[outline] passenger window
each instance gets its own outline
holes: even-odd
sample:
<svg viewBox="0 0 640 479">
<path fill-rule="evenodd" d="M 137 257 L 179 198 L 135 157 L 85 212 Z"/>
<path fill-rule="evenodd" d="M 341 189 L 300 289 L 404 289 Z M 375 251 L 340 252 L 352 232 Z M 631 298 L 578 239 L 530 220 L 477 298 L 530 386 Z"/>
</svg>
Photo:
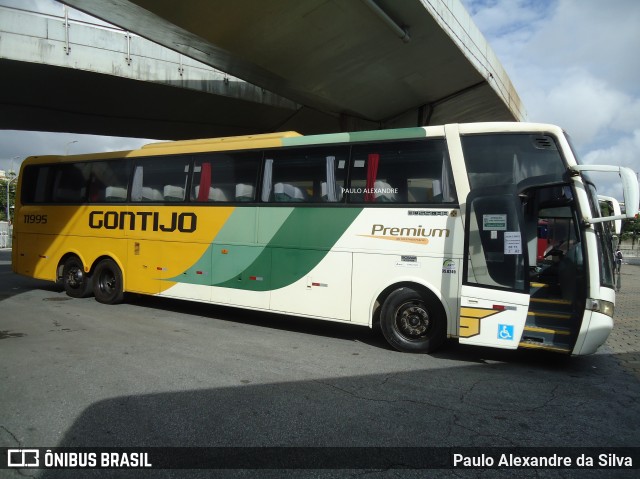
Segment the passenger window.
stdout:
<svg viewBox="0 0 640 479">
<path fill-rule="evenodd" d="M 320 202 L 336 203 L 342 200 L 344 187 L 348 147 L 332 147 L 300 148 L 272 151 L 266 152 L 265 170 L 263 180 L 262 201 L 279 203 Z"/>
<path fill-rule="evenodd" d="M 23 204 L 42 203 L 49 202 L 51 197 L 51 191 L 52 173 L 53 167 L 48 165 L 31 165 L 26 167 L 23 174 L 21 200 Z"/>
<path fill-rule="evenodd" d="M 101 161 L 91 163 L 91 172 L 89 182 L 89 196 L 88 198 L 90 202 L 124 202 L 127 198 L 127 190 L 129 175 L 129 168 L 126 160 L 114 160 L 110 161 Z"/>
<path fill-rule="evenodd" d="M 171 156 L 169 157 L 157 157 L 138 160 L 135 165 L 132 188 L 131 200 L 135 202 L 184 202 L 189 169 L 189 156 Z"/>
<path fill-rule="evenodd" d="M 66 203 L 84 203 L 87 199 L 87 188 L 90 166 L 88 163 L 71 163 L 57 165 L 55 168 L 53 183 L 53 193 L 52 198 L 53 202 Z"/>
<path fill-rule="evenodd" d="M 449 203 L 456 203 L 457 201 L 445 143 L 441 138 L 436 140 L 402 141 L 379 144 L 370 144 L 353 146 L 351 162 L 352 169 L 350 185 L 347 190 L 350 203 L 422 203 L 426 204 Z"/>
<path fill-rule="evenodd" d="M 198 202 L 232 202 L 237 201 L 250 202 L 255 200 L 255 189 L 261 158 L 261 153 L 255 152 L 236 153 L 232 152 L 222 152 L 205 154 L 197 157 L 194 164 L 191 192 L 191 200 Z"/>
</svg>

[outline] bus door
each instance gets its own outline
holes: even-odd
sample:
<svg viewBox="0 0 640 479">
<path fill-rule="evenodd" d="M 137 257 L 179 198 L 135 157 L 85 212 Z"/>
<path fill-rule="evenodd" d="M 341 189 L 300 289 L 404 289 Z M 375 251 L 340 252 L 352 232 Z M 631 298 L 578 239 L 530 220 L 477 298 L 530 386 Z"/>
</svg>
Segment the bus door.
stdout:
<svg viewBox="0 0 640 479">
<path fill-rule="evenodd" d="M 468 197 L 465 222 L 465 249 L 459 330 L 460 343 L 514 349 L 518 347 L 526 322 L 529 302 L 528 263 L 521 207 L 518 195 L 504 193 L 506 187 L 498 188 L 487 188 L 472 191 Z"/>
</svg>

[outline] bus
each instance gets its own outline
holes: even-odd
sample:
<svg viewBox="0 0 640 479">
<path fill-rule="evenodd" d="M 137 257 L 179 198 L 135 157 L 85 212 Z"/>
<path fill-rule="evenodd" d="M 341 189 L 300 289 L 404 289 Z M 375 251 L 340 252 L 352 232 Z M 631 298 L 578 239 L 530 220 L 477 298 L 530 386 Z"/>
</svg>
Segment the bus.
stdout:
<svg viewBox="0 0 640 479">
<path fill-rule="evenodd" d="M 622 233 L 622 218 L 626 217 L 622 213 L 620 204 L 616 198 L 608 196 L 600 195 L 598 197 L 600 205 L 601 213 L 603 216 L 614 217 L 618 218 L 608 224 L 611 234 L 617 240 L 619 235 Z M 617 246 L 617 243 L 614 248 Z"/>
<path fill-rule="evenodd" d="M 14 273 L 61 283 L 70 297 L 94 296 L 99 303 L 119 304 L 126 293 L 153 295 L 379 328 L 390 345 L 401 352 L 434 352 L 449 338 L 457 338 L 460 343 L 507 349 L 534 348 L 576 355 L 594 353 L 612 330 L 615 297 L 611 248 L 602 225 L 613 218 L 601 216 L 595 185 L 589 180 L 589 170 L 618 174 L 630 217 L 638 211 L 638 184 L 634 172 L 624 167 L 581 165 L 565 131 L 551 124 L 501 123 L 461 124 L 304 136 L 294 132 L 155 143 L 131 151 L 65 156 L 36 156 L 23 161 L 17 196 L 12 260 Z M 553 232 L 549 257 L 538 259 L 538 230 L 542 220 Z"/>
</svg>

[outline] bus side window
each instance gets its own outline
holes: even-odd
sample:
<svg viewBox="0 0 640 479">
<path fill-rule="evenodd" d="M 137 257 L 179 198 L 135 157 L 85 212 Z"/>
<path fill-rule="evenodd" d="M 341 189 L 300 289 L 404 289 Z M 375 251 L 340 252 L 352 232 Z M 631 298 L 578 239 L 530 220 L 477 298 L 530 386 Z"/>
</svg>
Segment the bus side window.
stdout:
<svg viewBox="0 0 640 479">
<path fill-rule="evenodd" d="M 258 174 L 260 162 L 260 153 L 250 152 L 221 152 L 200 155 L 196 158 L 192 175 L 191 200 L 198 202 L 212 202 L 255 201 L 255 185 Z"/>
<path fill-rule="evenodd" d="M 351 168 L 351 179 L 349 187 L 349 203 L 419 203 L 432 204 L 457 202 L 444 139 L 402 141 L 379 144 L 368 144 L 356 146 L 352 149 Z"/>
<path fill-rule="evenodd" d="M 125 202 L 127 197 L 128 173 L 128 164 L 122 159 L 118 160 L 112 160 L 95 162 L 91 163 L 91 172 L 89 182 L 89 191 L 88 198 L 90 202 Z"/>
<path fill-rule="evenodd" d="M 52 174 L 53 167 L 49 165 L 28 165 L 25 169 L 23 174 L 21 200 L 23 204 L 33 204 L 44 203 L 50 201 L 51 193 Z"/>
<path fill-rule="evenodd" d="M 68 163 L 55 166 L 53 189 L 53 195 L 52 199 L 54 202 L 67 203 L 84 203 L 87 199 L 87 186 L 89 174 L 89 163 Z"/>
<path fill-rule="evenodd" d="M 143 202 L 184 202 L 189 169 L 189 157 L 185 155 L 172 156 L 147 158 L 137 160 L 134 172 L 131 200 Z"/>
<path fill-rule="evenodd" d="M 343 195 L 346 167 L 347 149 L 343 147 L 335 147 L 295 148 L 272 151 L 267 151 L 268 158 L 265 162 L 265 169 L 263 178 L 262 201 L 279 203 L 320 202 L 336 203 L 342 200 Z"/>
</svg>

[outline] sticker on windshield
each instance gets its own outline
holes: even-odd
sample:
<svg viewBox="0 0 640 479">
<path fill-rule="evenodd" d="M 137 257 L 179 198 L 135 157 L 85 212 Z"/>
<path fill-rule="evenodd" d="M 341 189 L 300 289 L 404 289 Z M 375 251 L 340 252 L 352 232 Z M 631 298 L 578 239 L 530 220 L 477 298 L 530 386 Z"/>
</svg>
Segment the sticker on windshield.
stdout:
<svg viewBox="0 0 640 479">
<path fill-rule="evenodd" d="M 507 227 L 507 214 L 487 214 L 483 216 L 483 230 L 488 231 L 506 231 Z"/>
<path fill-rule="evenodd" d="M 520 232 L 504 232 L 504 255 L 517 255 L 522 254 L 522 247 L 521 236 Z"/>
</svg>

